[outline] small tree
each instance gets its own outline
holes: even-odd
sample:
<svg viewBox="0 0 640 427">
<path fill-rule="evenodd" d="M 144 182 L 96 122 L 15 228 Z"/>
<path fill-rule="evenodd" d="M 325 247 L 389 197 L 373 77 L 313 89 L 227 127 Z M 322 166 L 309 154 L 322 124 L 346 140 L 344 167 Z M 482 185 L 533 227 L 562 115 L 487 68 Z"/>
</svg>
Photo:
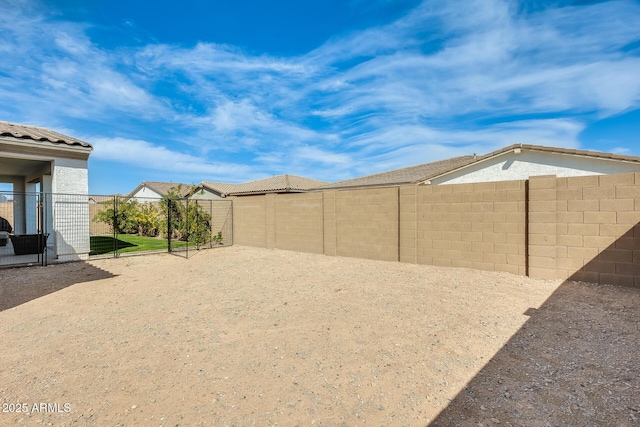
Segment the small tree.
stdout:
<svg viewBox="0 0 640 427">
<path fill-rule="evenodd" d="M 134 219 L 137 226 L 137 231 L 139 235 L 150 237 L 154 237 L 158 235 L 161 222 L 157 210 L 152 203 L 145 203 L 139 205 Z"/>
<path fill-rule="evenodd" d="M 114 212 L 114 200 L 109 200 L 104 203 L 104 208 L 95 214 L 92 220 L 95 222 L 103 222 L 108 224 L 111 228 L 112 232 L 114 231 L 118 234 L 133 234 L 138 232 L 138 228 L 136 220 L 138 209 L 138 204 L 135 200 L 123 201 L 116 201 L 115 206 L 115 215 Z"/>
<path fill-rule="evenodd" d="M 202 207 L 195 202 L 184 198 L 183 195 L 182 185 L 170 189 L 160 202 L 161 209 L 167 214 L 165 219 L 161 223 L 162 232 L 165 237 L 167 236 L 169 221 L 171 225 L 172 238 L 197 244 L 203 244 L 210 240 L 211 236 L 211 215 L 203 211 Z"/>
</svg>

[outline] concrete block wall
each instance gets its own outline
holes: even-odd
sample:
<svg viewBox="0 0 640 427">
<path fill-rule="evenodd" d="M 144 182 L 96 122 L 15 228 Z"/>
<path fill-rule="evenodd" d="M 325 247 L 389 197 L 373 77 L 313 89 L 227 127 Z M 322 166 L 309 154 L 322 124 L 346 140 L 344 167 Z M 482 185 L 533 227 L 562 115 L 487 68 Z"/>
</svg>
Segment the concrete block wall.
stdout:
<svg viewBox="0 0 640 427">
<path fill-rule="evenodd" d="M 399 261 L 399 188 L 384 188 L 338 191 L 335 196 L 336 228 L 336 255 L 343 256 L 380 260 Z"/>
<path fill-rule="evenodd" d="M 629 174 L 609 175 L 557 179 L 556 194 L 557 199 L 556 208 L 557 227 L 556 232 L 556 278 L 620 285 L 640 287 L 640 173 Z"/>
<path fill-rule="evenodd" d="M 275 205 L 274 221 L 275 227 L 274 231 L 275 248 L 320 254 L 324 253 L 323 244 L 323 193 L 307 193 L 305 194 L 282 194 L 274 197 Z"/>
<path fill-rule="evenodd" d="M 233 198 L 234 213 L 233 224 L 233 228 L 234 244 L 259 247 L 266 247 L 266 236 L 267 232 L 266 217 L 266 195 L 257 195 L 259 196 L 237 197 Z"/>
<path fill-rule="evenodd" d="M 562 178 L 551 176 L 533 177 L 529 180 L 449 185 L 409 185 L 385 188 L 353 190 L 334 190 L 315 193 L 240 197 L 234 199 L 235 244 L 279 248 L 352 257 L 508 272 L 540 278 L 557 278 L 640 287 L 640 173 L 625 174 Z"/>
<path fill-rule="evenodd" d="M 493 271 L 503 271 L 522 275 L 526 274 L 526 243 L 524 238 L 526 225 L 526 194 L 524 181 L 508 181 L 506 182 L 482 183 L 417 187 L 417 202 L 416 257 L 417 263 L 442 266 L 469 268 Z"/>
</svg>

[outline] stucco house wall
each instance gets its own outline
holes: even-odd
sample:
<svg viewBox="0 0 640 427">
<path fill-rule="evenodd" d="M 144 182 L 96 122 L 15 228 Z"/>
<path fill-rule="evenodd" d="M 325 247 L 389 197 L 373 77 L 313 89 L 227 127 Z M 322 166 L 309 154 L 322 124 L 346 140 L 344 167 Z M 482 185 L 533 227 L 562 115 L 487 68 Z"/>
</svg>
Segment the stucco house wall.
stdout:
<svg viewBox="0 0 640 427">
<path fill-rule="evenodd" d="M 581 176 L 618 174 L 635 172 L 640 170 L 640 164 L 616 160 L 573 155 L 549 152 L 537 152 L 525 150 L 519 152 L 515 150 L 498 156 L 481 161 L 429 180 L 432 185 L 447 184 L 456 184 L 522 180 L 526 180 L 533 176 L 555 175 L 559 178 Z"/>
</svg>

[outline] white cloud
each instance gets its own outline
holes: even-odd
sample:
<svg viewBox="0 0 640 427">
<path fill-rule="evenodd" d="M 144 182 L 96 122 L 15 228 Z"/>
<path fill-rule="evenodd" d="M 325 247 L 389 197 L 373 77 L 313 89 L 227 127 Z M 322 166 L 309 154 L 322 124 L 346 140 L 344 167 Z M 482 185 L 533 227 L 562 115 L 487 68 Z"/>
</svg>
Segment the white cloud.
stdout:
<svg viewBox="0 0 640 427">
<path fill-rule="evenodd" d="M 176 172 L 180 173 L 199 174 L 203 176 L 212 176 L 235 177 L 239 175 L 250 173 L 250 168 L 245 165 L 209 161 L 208 159 L 180 152 L 142 140 L 119 138 L 90 137 L 86 139 L 91 141 L 94 147 L 92 158 L 99 160 L 109 161 L 127 164 L 137 168 L 157 170 L 169 173 Z"/>
</svg>

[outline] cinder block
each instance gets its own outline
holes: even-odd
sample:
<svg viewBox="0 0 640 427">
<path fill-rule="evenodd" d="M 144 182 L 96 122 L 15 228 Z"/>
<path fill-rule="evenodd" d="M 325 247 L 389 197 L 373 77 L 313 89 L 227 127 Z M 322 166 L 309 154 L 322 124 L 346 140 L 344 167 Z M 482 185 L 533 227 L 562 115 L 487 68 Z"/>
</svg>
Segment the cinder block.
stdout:
<svg viewBox="0 0 640 427">
<path fill-rule="evenodd" d="M 533 266 L 530 265 L 529 270 L 529 276 L 534 278 L 549 279 L 556 279 L 556 268 L 549 268 Z"/>
<path fill-rule="evenodd" d="M 616 249 L 630 250 L 634 251 L 636 250 L 640 250 L 640 238 L 636 237 L 621 237 L 616 240 L 614 245 Z"/>
<path fill-rule="evenodd" d="M 568 226 L 568 235 L 575 235 L 586 236 L 591 235 L 596 236 L 594 235 L 599 235 L 600 224 L 579 224 L 581 223 L 573 224 L 569 223 Z"/>
<path fill-rule="evenodd" d="M 636 210 L 632 212 L 616 212 L 616 224 L 628 224 L 629 226 L 633 226 L 637 225 L 640 221 L 640 210 Z"/>
<path fill-rule="evenodd" d="M 505 264 L 507 263 L 507 259 L 506 254 L 502 253 L 484 253 L 483 256 L 483 262 L 491 263 L 496 264 Z"/>
<path fill-rule="evenodd" d="M 617 286 L 634 287 L 635 282 L 634 281 L 634 276 L 626 275 L 615 274 L 601 273 L 599 277 L 599 283 L 613 285 Z"/>
<path fill-rule="evenodd" d="M 471 207 L 472 212 L 493 212 L 493 203 L 491 202 L 473 202 Z"/>
<path fill-rule="evenodd" d="M 447 267 L 451 267 L 451 259 L 445 258 L 434 257 L 432 260 L 433 265 L 438 266 Z"/>
<path fill-rule="evenodd" d="M 556 211 L 560 212 L 564 212 L 568 211 L 568 201 L 564 200 L 558 200 L 560 201 L 556 201 Z"/>
<path fill-rule="evenodd" d="M 533 223 L 557 223 L 557 216 L 555 211 L 551 212 L 531 212 L 529 215 L 529 221 Z"/>
<path fill-rule="evenodd" d="M 616 191 L 615 192 L 615 187 L 584 187 L 583 190 L 583 200 L 589 200 L 596 199 L 594 200 L 609 199 L 614 199 Z"/>
<path fill-rule="evenodd" d="M 493 243 L 481 242 L 472 242 L 472 249 L 474 252 L 489 253 L 493 253 L 494 251 L 494 247 Z"/>
<path fill-rule="evenodd" d="M 481 182 L 479 183 L 474 183 L 472 184 L 473 188 L 473 193 L 479 194 L 479 193 L 495 191 L 495 182 Z"/>
<path fill-rule="evenodd" d="M 583 199 L 582 187 L 574 187 L 570 188 L 561 188 L 556 191 L 557 199 L 562 200 L 579 200 Z"/>
<path fill-rule="evenodd" d="M 473 184 L 469 183 L 465 183 L 467 184 L 458 184 L 452 185 L 452 190 L 456 192 L 463 193 L 469 193 L 473 192 Z"/>
<path fill-rule="evenodd" d="M 585 261 L 581 259 L 571 258 L 556 258 L 556 266 L 558 269 L 578 271 L 585 265 Z"/>
<path fill-rule="evenodd" d="M 584 224 L 591 224 L 595 223 L 600 224 L 615 224 L 617 220 L 616 212 L 584 212 Z"/>
<path fill-rule="evenodd" d="M 529 206 L 529 212 L 555 212 L 556 208 L 556 201 L 530 201 Z M 597 201 L 596 204 L 597 207 Z"/>
<path fill-rule="evenodd" d="M 494 227 L 493 223 L 489 222 L 475 222 L 473 223 L 472 224 L 472 232 L 493 232 Z"/>
<path fill-rule="evenodd" d="M 506 200 L 506 191 L 502 191 L 494 190 L 496 191 L 483 192 L 483 198 L 482 196 L 483 201 L 490 202 L 505 202 Z"/>
<path fill-rule="evenodd" d="M 529 200 L 532 201 L 555 201 L 557 197 L 556 196 L 556 190 L 554 186 L 553 188 L 549 188 L 537 189 L 530 191 Z"/>
<path fill-rule="evenodd" d="M 472 249 L 472 243 L 469 241 L 452 241 L 451 244 L 451 248 L 452 250 L 465 251 L 471 251 Z"/>
<path fill-rule="evenodd" d="M 601 175 L 599 177 L 599 186 L 612 186 L 631 185 L 635 185 L 634 173 L 627 173 L 623 174 Z"/>
<path fill-rule="evenodd" d="M 524 185 L 525 181 L 521 180 L 516 180 L 512 181 L 505 181 L 495 182 L 495 189 L 499 191 L 502 190 L 510 191 L 517 190 L 524 190 Z"/>
<path fill-rule="evenodd" d="M 500 264 L 496 263 L 493 270 L 498 271 L 506 272 L 508 273 L 518 275 L 519 273 L 519 266 L 517 265 L 504 264 L 504 263 Z"/>
<path fill-rule="evenodd" d="M 557 179 L 555 175 L 545 175 L 543 176 L 534 176 L 530 178 L 529 183 L 529 187 L 530 191 L 542 189 L 556 189 L 556 183 Z"/>
<path fill-rule="evenodd" d="M 494 243 L 494 250 L 496 253 L 513 254 L 518 254 L 520 253 L 519 248 L 520 246 L 516 244 L 508 243 Z"/>
<path fill-rule="evenodd" d="M 507 243 L 520 245 L 524 245 L 525 243 L 525 235 L 523 231 L 522 233 L 514 234 L 507 234 Z"/>
<path fill-rule="evenodd" d="M 550 257 L 553 247 L 551 246 L 550 246 L 533 245 L 529 247 L 529 254 L 530 256 L 539 257 Z"/>
<path fill-rule="evenodd" d="M 443 240 L 454 241 L 460 241 L 461 239 L 461 232 L 451 231 L 443 231 L 442 234 L 442 238 Z"/>
<path fill-rule="evenodd" d="M 610 248 L 603 251 L 597 256 L 597 260 L 604 261 L 618 262 L 625 263 L 630 263 L 637 262 L 640 258 L 634 260 L 634 252 L 636 251 L 622 249 Z"/>
<path fill-rule="evenodd" d="M 518 233 L 520 228 L 519 229 L 519 224 L 515 223 L 505 222 L 500 223 L 494 224 L 493 230 L 496 232 L 509 234 Z"/>
<path fill-rule="evenodd" d="M 461 203 L 462 199 L 461 193 L 459 192 L 450 192 L 452 193 L 448 193 L 442 194 L 442 200 L 443 202 L 454 203 Z"/>
<path fill-rule="evenodd" d="M 495 271 L 495 266 L 493 263 L 479 262 L 475 262 L 475 260 L 472 264 L 472 268 L 474 269 L 486 271 Z"/>
<path fill-rule="evenodd" d="M 611 236 L 583 236 L 583 247 L 587 247 L 598 248 L 599 250 L 603 250 L 614 244 L 616 239 Z"/>
<path fill-rule="evenodd" d="M 524 254 L 517 253 L 519 254 L 509 253 L 511 254 L 507 254 L 507 263 L 511 265 L 524 266 L 526 261 L 525 258 Z"/>
<path fill-rule="evenodd" d="M 556 212 L 556 218 L 557 222 L 562 223 L 583 223 L 583 212 Z"/>
<path fill-rule="evenodd" d="M 556 235 L 556 223 L 531 223 L 529 226 L 529 233 L 533 235 L 537 234 L 548 235 Z"/>
<path fill-rule="evenodd" d="M 476 242 L 481 242 L 482 240 L 482 232 L 471 231 L 471 232 L 462 233 L 461 236 L 461 240 L 463 241 Z"/>
<path fill-rule="evenodd" d="M 443 258 L 447 258 L 451 260 L 457 260 L 462 259 L 461 252 L 460 250 L 450 249 L 446 250 L 442 251 Z"/>
<path fill-rule="evenodd" d="M 597 200 L 569 200 L 567 206 L 567 210 L 570 212 L 588 212 L 586 211 L 596 212 L 600 210 L 600 202 Z"/>
<path fill-rule="evenodd" d="M 433 248 L 436 249 L 450 249 L 451 247 L 451 242 L 447 240 L 434 240 L 433 243 Z"/>
<path fill-rule="evenodd" d="M 635 263 L 631 262 L 632 263 L 626 262 L 617 262 L 615 263 L 611 263 L 615 265 L 615 273 L 623 275 L 640 276 L 640 264 Z M 606 271 L 609 272 L 611 271 Z"/>
<path fill-rule="evenodd" d="M 593 283 L 600 283 L 599 273 L 591 271 L 585 271 L 579 270 L 570 275 L 569 280 L 582 282 Z"/>
<path fill-rule="evenodd" d="M 494 243 L 506 243 L 506 234 L 504 233 L 488 232 L 483 232 L 483 242 Z"/>
<path fill-rule="evenodd" d="M 510 202 L 505 201 L 503 202 L 498 202 L 494 203 L 494 211 L 497 212 L 518 212 L 519 210 L 519 206 L 518 202 L 514 201 Z"/>
<path fill-rule="evenodd" d="M 634 237 L 634 228 L 626 224 L 599 224 L 599 235 L 602 236 L 625 237 Z"/>
<path fill-rule="evenodd" d="M 625 199 L 629 198 L 633 199 L 640 198 L 640 183 L 632 186 L 616 186 L 616 198 L 621 199 Z"/>
<path fill-rule="evenodd" d="M 462 251 L 461 254 L 461 258 L 465 260 L 467 260 L 471 262 L 482 262 L 483 257 L 483 253 L 482 252 L 472 251 Z"/>
<path fill-rule="evenodd" d="M 572 187 L 597 187 L 599 184 L 597 175 L 588 176 L 572 177 L 567 178 L 567 187 L 571 188 Z"/>
<path fill-rule="evenodd" d="M 599 255 L 600 251 L 596 248 L 572 247 L 568 247 L 568 254 L 569 258 L 581 259 L 588 262 L 594 259 Z"/>
<path fill-rule="evenodd" d="M 458 268 L 466 268 L 470 269 L 473 268 L 472 265 L 472 261 L 471 261 L 464 259 L 452 259 L 451 262 L 451 267 Z"/>
<path fill-rule="evenodd" d="M 525 195 L 524 191 L 507 191 L 506 196 L 506 201 L 524 201 L 525 199 Z"/>
<path fill-rule="evenodd" d="M 583 247 L 583 236 L 577 235 L 557 235 L 556 238 L 556 244 L 561 246 L 574 247 Z"/>
</svg>

